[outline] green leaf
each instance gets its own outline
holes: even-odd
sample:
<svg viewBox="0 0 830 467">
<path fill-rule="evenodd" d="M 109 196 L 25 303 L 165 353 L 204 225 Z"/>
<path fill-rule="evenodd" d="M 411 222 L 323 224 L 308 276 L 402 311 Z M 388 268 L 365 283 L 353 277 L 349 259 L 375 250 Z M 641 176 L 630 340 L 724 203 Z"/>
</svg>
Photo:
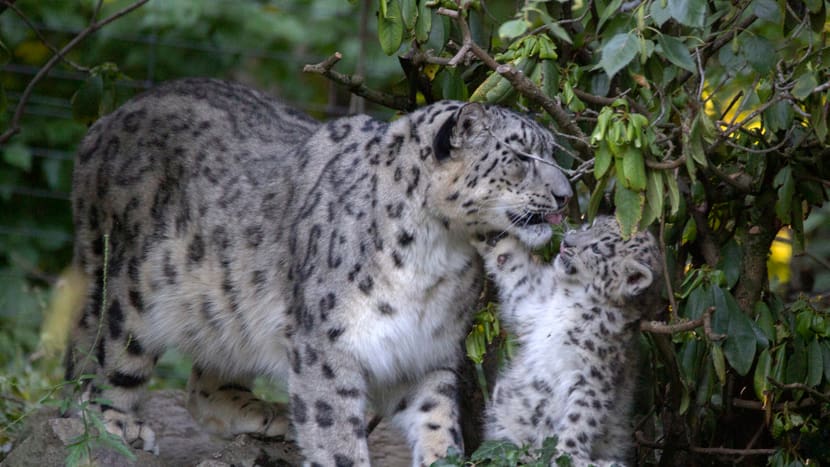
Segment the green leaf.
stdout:
<svg viewBox="0 0 830 467">
<path fill-rule="evenodd" d="M 99 75 L 93 75 L 88 78 L 76 92 L 71 99 L 72 111 L 73 118 L 78 121 L 87 124 L 92 123 L 100 117 L 103 94 L 103 78 Z"/>
<path fill-rule="evenodd" d="M 663 179 L 660 171 L 649 170 L 647 174 L 646 202 L 644 210 L 644 215 L 641 224 L 641 230 L 645 230 L 652 223 L 659 218 L 663 211 L 665 196 L 663 184 Z"/>
<path fill-rule="evenodd" d="M 613 158 L 608 145 L 605 141 L 600 141 L 600 143 L 595 154 L 594 169 L 594 174 L 596 179 L 599 179 L 603 177 L 610 167 Z"/>
<path fill-rule="evenodd" d="M 605 190 L 610 179 L 610 177 L 605 177 L 600 179 L 591 195 L 586 213 L 589 220 L 593 220 L 597 213 L 601 202 L 605 195 Z"/>
<path fill-rule="evenodd" d="M 685 318 L 692 320 L 698 319 L 702 316 L 704 311 L 713 305 L 712 296 L 704 287 L 700 286 L 692 289 L 684 306 Z"/>
<path fill-rule="evenodd" d="M 808 356 L 807 373 L 807 377 L 806 384 L 813 387 L 818 386 L 821 382 L 823 371 L 823 360 L 822 349 L 818 339 L 812 339 L 808 346 L 807 352 Z"/>
<path fill-rule="evenodd" d="M 665 179 L 668 192 L 671 209 L 669 213 L 673 216 L 677 214 L 679 210 L 680 206 L 680 197 L 679 190 L 676 178 L 667 172 L 663 172 Z"/>
<path fill-rule="evenodd" d="M 718 265 L 718 268 L 724 272 L 727 283 L 727 289 L 731 289 L 737 282 L 740 276 L 742 261 L 742 249 L 732 237 L 722 248 L 721 255 Z"/>
<path fill-rule="evenodd" d="M 723 295 L 729 315 L 729 326 L 726 339 L 723 343 L 723 351 L 732 366 L 739 375 L 743 376 L 747 374 L 752 366 L 752 361 L 755 357 L 755 350 L 757 343 L 755 336 L 755 331 L 752 326 L 752 322 L 741 310 L 731 293 L 727 291 L 723 291 Z"/>
<path fill-rule="evenodd" d="M 417 22 L 419 12 L 418 7 L 416 0 L 400 0 L 400 8 L 404 25 L 407 30 L 411 31 L 414 29 Z"/>
<path fill-rule="evenodd" d="M 811 72 L 806 72 L 798 77 L 790 93 L 798 100 L 803 100 L 811 95 L 818 84 L 815 74 Z"/>
<path fill-rule="evenodd" d="M 510 456 L 515 456 L 519 449 L 519 447 L 509 441 L 499 440 L 489 440 L 483 442 L 477 450 L 471 455 L 470 460 L 474 462 L 478 462 L 488 460 L 504 459 Z"/>
<path fill-rule="evenodd" d="M 822 358 L 824 367 L 823 369 L 824 379 L 830 384 L 830 340 L 824 340 L 821 342 L 822 346 Z"/>
<path fill-rule="evenodd" d="M 672 17 L 682 24 L 691 27 L 703 28 L 707 12 L 707 9 L 705 0 L 668 0 L 668 8 Z"/>
<path fill-rule="evenodd" d="M 773 186 L 778 188 L 776 193 L 778 194 L 775 206 L 776 215 L 783 224 L 788 225 L 791 223 L 791 212 L 793 196 L 795 187 L 795 183 L 792 174 L 791 166 L 787 165 L 781 169 L 775 177 L 773 182 Z"/>
<path fill-rule="evenodd" d="M 715 307 L 715 311 L 713 312 L 711 321 L 712 325 L 712 329 L 715 333 L 724 334 L 728 332 L 729 314 L 722 289 L 717 285 L 713 285 L 709 288 L 713 307 Z"/>
<path fill-rule="evenodd" d="M 661 35 L 658 39 L 658 43 L 662 50 L 663 55 L 673 64 L 686 70 L 694 73 L 697 69 L 693 59 L 688 49 L 684 43 L 677 38 L 665 35 Z"/>
<path fill-rule="evenodd" d="M 641 192 L 637 192 L 630 190 L 618 183 L 615 190 L 615 202 L 616 210 L 615 215 L 620 225 L 623 238 L 629 238 L 636 230 L 642 216 L 642 208 L 644 201 L 644 194 Z"/>
<path fill-rule="evenodd" d="M 9 62 L 11 58 L 11 54 L 1 39 L 0 42 L 0 66 L 4 66 L 5 65 Z"/>
<path fill-rule="evenodd" d="M 786 373 L 784 382 L 785 384 L 794 383 L 803 383 L 805 380 L 807 372 L 807 349 L 802 339 L 796 338 L 792 340 L 793 351 L 789 356 L 786 368 Z"/>
<path fill-rule="evenodd" d="M 786 365 L 787 350 L 786 346 L 782 345 L 775 351 L 775 357 L 772 370 L 772 378 L 779 382 L 783 382 Z"/>
<path fill-rule="evenodd" d="M 415 27 L 415 34 L 416 40 L 420 43 L 426 43 L 429 39 L 430 34 L 432 27 L 432 19 L 433 13 L 431 9 L 427 7 L 427 1 L 423 0 L 419 2 L 418 9 L 419 7 L 417 21 Z"/>
<path fill-rule="evenodd" d="M 756 324 L 766 336 L 768 340 L 774 342 L 775 338 L 775 328 L 774 326 L 775 322 L 769 307 L 764 302 L 758 301 L 755 306 Z"/>
<path fill-rule="evenodd" d="M 741 38 L 741 52 L 749 63 L 758 73 L 765 74 L 772 70 L 777 60 L 777 56 L 775 52 L 775 47 L 771 41 L 763 37 L 756 35 L 744 34 L 740 36 Z"/>
<path fill-rule="evenodd" d="M 631 62 L 636 56 L 639 50 L 639 46 L 636 34 L 630 32 L 615 35 L 601 47 L 601 59 L 598 66 L 602 68 L 610 78 Z"/>
<path fill-rule="evenodd" d="M 764 20 L 769 22 L 778 24 L 783 20 L 782 11 L 777 1 L 773 0 L 754 0 L 753 5 L 755 15 Z"/>
<path fill-rule="evenodd" d="M 557 23 L 549 23 L 548 28 L 553 35 L 564 42 L 569 44 L 573 44 L 573 41 L 568 32 L 561 26 Z"/>
<path fill-rule="evenodd" d="M 770 384 L 767 378 L 771 375 L 772 367 L 772 359 L 768 349 L 765 349 L 760 353 L 753 377 L 753 384 L 756 396 L 759 401 L 764 401 L 764 393 L 770 389 Z"/>
<path fill-rule="evenodd" d="M 504 23 L 498 28 L 498 36 L 504 40 L 509 40 L 525 33 L 529 27 L 529 23 L 523 19 L 513 19 L 515 20 L 510 20 Z"/>
<path fill-rule="evenodd" d="M 26 172 L 30 171 L 32 166 L 32 153 L 28 146 L 18 141 L 17 141 L 10 144 L 3 149 L 3 160 L 10 165 L 18 168 Z"/>
<path fill-rule="evenodd" d="M 813 312 L 810 310 L 803 310 L 796 315 L 795 324 L 796 333 L 803 338 L 808 339 L 813 338 L 813 332 L 811 329 L 813 316 Z"/>
<path fill-rule="evenodd" d="M 658 27 L 660 27 L 667 21 L 671 18 L 671 12 L 666 4 L 664 6 L 664 1 L 652 1 L 650 7 L 649 12 L 652 18 Z"/>
<path fill-rule="evenodd" d="M 725 364 L 724 355 L 723 351 L 717 343 L 711 343 L 711 353 L 712 361 L 716 374 L 721 385 L 725 384 Z"/>
<path fill-rule="evenodd" d="M 401 45 L 403 37 L 403 23 L 399 0 L 387 0 L 385 15 L 382 8 L 381 14 L 378 17 L 378 35 L 382 50 L 387 55 L 391 55 L 397 52 Z M 381 3 L 382 6 L 386 0 L 383 0 Z"/>
<path fill-rule="evenodd" d="M 683 377 L 686 382 L 691 383 L 697 379 L 698 368 L 701 360 L 698 354 L 701 341 L 699 340 L 691 340 L 684 343 L 679 353 L 679 363 L 683 373 Z"/>
<path fill-rule="evenodd" d="M 790 129 L 793 123 L 794 113 L 791 104 L 787 101 L 781 100 L 773 104 L 763 112 L 765 126 L 769 130 L 773 132 Z"/>
<path fill-rule="evenodd" d="M 696 240 L 697 230 L 697 226 L 696 221 L 691 216 L 686 222 L 683 230 L 681 236 L 681 244 L 685 245 L 693 242 Z"/>
<path fill-rule="evenodd" d="M 465 83 L 458 73 L 457 69 L 446 68 L 441 74 L 440 83 L 441 84 L 442 96 L 444 99 L 466 101 L 469 97 L 469 93 Z"/>
<path fill-rule="evenodd" d="M 642 152 L 631 144 L 628 144 L 623 154 L 624 176 L 626 180 L 626 186 L 635 191 L 645 191 L 647 182 Z"/>
<path fill-rule="evenodd" d="M 600 14 L 597 26 L 597 31 L 600 31 L 603 25 L 611 16 L 616 14 L 622 3 L 622 0 L 613 0 L 608 3 Z"/>
<path fill-rule="evenodd" d="M 708 164 L 704 148 L 705 126 L 702 122 L 708 119 L 701 111 L 697 116 L 692 123 L 690 133 L 683 138 L 684 148 L 687 154 L 691 156 L 691 160 L 687 159 L 687 168 L 691 166 L 690 175 L 693 175 L 694 165 L 690 163 L 692 161 L 705 168 Z"/>
</svg>

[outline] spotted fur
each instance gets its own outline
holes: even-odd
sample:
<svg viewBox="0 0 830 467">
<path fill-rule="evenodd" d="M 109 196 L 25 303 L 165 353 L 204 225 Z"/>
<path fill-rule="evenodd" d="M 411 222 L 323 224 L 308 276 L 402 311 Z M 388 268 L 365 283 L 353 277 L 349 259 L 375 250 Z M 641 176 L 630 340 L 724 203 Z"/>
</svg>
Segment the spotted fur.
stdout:
<svg viewBox="0 0 830 467">
<path fill-rule="evenodd" d="M 288 383 L 290 417 L 308 466 L 368 466 L 365 415 L 368 403 L 403 430 L 413 449 L 414 465 L 428 465 L 452 447 L 461 448 L 455 377 L 460 347 L 482 279 L 480 259 L 466 239 L 476 230 L 507 230 L 532 246 L 545 242 L 551 236 L 546 222 L 572 194 L 568 182 L 559 170 L 525 157 L 525 153 L 551 161 L 554 147 L 551 134 L 529 118 L 495 107 L 443 101 L 387 123 L 361 115 L 321 124 L 252 89 L 216 80 L 186 80 L 169 83 L 132 100 L 94 125 L 79 149 L 74 176 L 75 261 L 91 278 L 88 299 L 67 359 L 69 377 L 92 371 L 99 376 L 88 389 L 113 402 L 103 412 L 111 430 L 148 449 L 156 448 L 151 428 L 129 417 L 158 357 L 167 348 L 176 347 L 193 358 L 188 405 L 196 419 L 225 436 L 245 431 L 277 436 L 289 429 L 283 408 L 257 400 L 250 392 L 252 378 L 262 375 Z M 102 291 L 104 250 L 108 251 L 106 296 Z"/>
<path fill-rule="evenodd" d="M 652 235 L 644 231 L 624 240 L 614 217 L 600 217 L 588 228 L 566 233 L 559 254 L 552 265 L 538 264 L 527 249 L 512 237 L 503 238 L 493 245 L 494 240 L 473 242 L 485 258 L 485 267 L 500 289 L 500 313 L 508 328 L 516 334 L 519 344 L 516 355 L 499 378 L 487 413 L 486 433 L 487 439 L 503 439 L 540 448 L 546 438 L 556 436 L 561 450 L 571 455 L 575 466 L 626 466 L 630 453 L 631 429 L 628 416 L 636 373 L 639 323 L 646 313 L 655 309 L 658 292 L 659 251 Z"/>
</svg>

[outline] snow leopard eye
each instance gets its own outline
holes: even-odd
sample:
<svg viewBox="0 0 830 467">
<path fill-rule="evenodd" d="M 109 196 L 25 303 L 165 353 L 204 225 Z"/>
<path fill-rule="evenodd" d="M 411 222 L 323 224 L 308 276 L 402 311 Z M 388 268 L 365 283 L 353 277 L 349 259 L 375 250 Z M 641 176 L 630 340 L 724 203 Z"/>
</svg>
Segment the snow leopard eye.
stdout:
<svg viewBox="0 0 830 467">
<path fill-rule="evenodd" d="M 595 243 L 591 245 L 591 248 L 592 252 L 598 255 L 602 255 L 602 252 L 600 248 L 599 249 L 599 244 Z"/>
</svg>

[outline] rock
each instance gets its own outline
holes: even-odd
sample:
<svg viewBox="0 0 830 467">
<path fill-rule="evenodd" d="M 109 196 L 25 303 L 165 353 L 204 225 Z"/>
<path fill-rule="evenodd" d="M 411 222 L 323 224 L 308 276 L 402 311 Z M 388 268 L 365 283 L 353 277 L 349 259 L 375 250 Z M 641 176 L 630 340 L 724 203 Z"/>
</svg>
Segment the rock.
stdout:
<svg viewBox="0 0 830 467">
<path fill-rule="evenodd" d="M 159 442 L 159 456 L 137 449 L 131 449 L 136 458 L 133 462 L 113 450 L 97 447 L 92 451 L 93 463 L 99 467 L 141 466 L 152 467 L 192 466 L 205 467 L 251 467 L 255 466 L 276 467 L 300 465 L 302 458 L 296 445 L 289 441 L 274 439 L 261 439 L 243 434 L 229 441 L 211 435 L 196 424 L 185 407 L 186 396 L 182 390 L 151 391 L 138 416 L 152 425 Z M 82 421 L 78 418 L 61 418 L 55 409 L 42 409 L 28 417 L 26 425 L 8 456 L 0 463 L 0 467 L 55 467 L 65 465 L 69 446 L 84 430 Z M 409 448 L 397 431 L 382 422 L 370 435 L 370 448 L 374 465 L 384 467 L 402 467 L 411 465 Z"/>
</svg>

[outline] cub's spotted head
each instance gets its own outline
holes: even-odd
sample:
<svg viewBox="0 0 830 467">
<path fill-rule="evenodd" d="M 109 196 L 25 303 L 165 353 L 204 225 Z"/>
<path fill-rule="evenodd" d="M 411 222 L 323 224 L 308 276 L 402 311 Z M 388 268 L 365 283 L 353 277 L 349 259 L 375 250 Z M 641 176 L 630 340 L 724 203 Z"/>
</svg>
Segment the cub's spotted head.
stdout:
<svg viewBox="0 0 830 467">
<path fill-rule="evenodd" d="M 560 251 L 553 265 L 564 280 L 590 286 L 594 292 L 615 304 L 629 306 L 653 299 L 657 296 L 656 286 L 659 282 L 660 274 L 659 250 L 654 236 L 648 232 L 640 232 L 624 240 L 615 217 L 601 216 L 596 219 L 593 224 L 582 229 L 566 233 L 560 245 Z"/>
<path fill-rule="evenodd" d="M 550 224 L 562 222 L 562 211 L 573 192 L 568 180 L 557 166 L 553 157 L 555 145 L 553 134 L 530 118 L 503 108 L 472 103 L 461 105 L 441 121 L 436 121 L 432 149 L 437 162 L 432 194 L 433 205 L 447 221 L 472 233 L 496 231 L 512 234 L 526 244 L 533 247 L 540 246 L 551 238 Z"/>
</svg>

